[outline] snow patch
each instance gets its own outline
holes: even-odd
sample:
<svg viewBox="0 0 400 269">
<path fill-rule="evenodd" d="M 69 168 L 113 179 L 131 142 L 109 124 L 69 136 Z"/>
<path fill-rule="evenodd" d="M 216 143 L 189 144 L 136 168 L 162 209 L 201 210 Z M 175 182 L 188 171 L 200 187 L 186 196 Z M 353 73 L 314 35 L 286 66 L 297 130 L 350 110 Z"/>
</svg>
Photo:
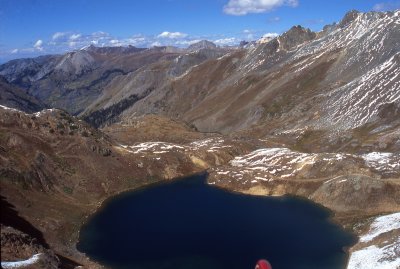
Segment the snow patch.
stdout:
<svg viewBox="0 0 400 269">
<path fill-rule="evenodd" d="M 380 248 L 374 245 L 354 252 L 351 254 L 347 269 L 393 269 L 400 268 L 400 255 L 397 254 L 400 252 L 400 240 L 398 237 L 397 241 L 392 244 Z"/>
<path fill-rule="evenodd" d="M 10 110 L 11 111 L 25 113 L 21 111 L 14 108 L 12 108 L 2 105 L 0 105 L 0 109 L 1 108 L 5 110 Z"/>
<path fill-rule="evenodd" d="M 395 213 L 393 214 L 392 214 L 376 218 L 372 224 L 371 224 L 369 233 L 365 235 L 360 238 L 360 242 L 367 242 L 372 240 L 378 236 L 386 232 L 388 232 L 396 229 L 400 229 L 400 213 Z"/>
<path fill-rule="evenodd" d="M 45 114 L 50 113 L 55 111 L 57 110 L 53 108 L 51 109 L 45 109 L 38 112 L 32 114 L 35 115 L 37 117 L 43 116 Z"/>
<path fill-rule="evenodd" d="M 126 145 L 121 145 L 119 146 L 131 153 L 137 154 L 145 152 L 148 152 L 158 154 L 156 153 L 161 154 L 166 153 L 173 150 L 180 149 L 184 149 L 184 147 L 179 145 L 170 143 L 162 142 L 145 142 L 130 146 Z"/>
<path fill-rule="evenodd" d="M 372 153 L 365 154 L 361 156 L 365 161 L 368 166 L 382 172 L 382 171 L 391 170 L 400 170 L 400 154 L 398 153 L 376 152 L 370 152 Z"/>
<path fill-rule="evenodd" d="M 400 237 L 398 236 L 392 241 L 388 242 L 384 242 L 384 246 L 371 245 L 359 250 L 353 252 L 350 257 L 347 269 L 373 269 L 377 268 L 382 269 L 391 269 L 400 268 Z M 400 229 L 400 212 L 388 215 L 382 216 L 375 219 L 370 226 L 369 232 L 360 238 L 360 242 L 363 243 L 369 242 L 383 233 Z"/>
<path fill-rule="evenodd" d="M 18 268 L 22 268 L 33 265 L 38 262 L 43 254 L 41 253 L 33 255 L 31 258 L 30 258 L 26 260 L 11 262 L 1 262 L 1 267 L 5 269 Z"/>
</svg>

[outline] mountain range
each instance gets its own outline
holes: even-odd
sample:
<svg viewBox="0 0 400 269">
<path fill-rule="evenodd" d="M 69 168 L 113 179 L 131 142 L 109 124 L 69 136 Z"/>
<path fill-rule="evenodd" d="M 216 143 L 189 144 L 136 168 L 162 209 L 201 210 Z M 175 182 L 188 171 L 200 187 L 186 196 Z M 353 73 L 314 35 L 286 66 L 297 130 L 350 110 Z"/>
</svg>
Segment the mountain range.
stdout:
<svg viewBox="0 0 400 269">
<path fill-rule="evenodd" d="M 292 194 L 308 198 L 332 210 L 336 221 L 361 236 L 373 230 L 371 224 L 376 216 L 400 212 L 400 10 L 390 12 L 348 12 L 339 23 L 328 25 L 317 33 L 298 25 L 278 36 L 247 43 L 234 47 L 220 47 L 206 40 L 191 45 L 187 48 L 163 47 L 141 48 L 129 47 L 87 47 L 60 55 L 41 56 L 36 58 L 12 60 L 0 66 L 0 169 L 2 204 L 18 222 L 4 235 L 4 255 L 11 258 L 21 255 L 13 249 L 25 249 L 23 259 L 41 252 L 49 268 L 78 265 L 94 268 L 98 266 L 76 250 L 79 228 L 87 217 L 106 199 L 122 191 L 207 170 L 209 174 L 209 183 L 231 190 L 258 195 L 277 195 Z M 391 231 L 395 236 L 388 239 L 387 234 L 365 243 L 359 243 L 351 249 L 349 268 L 366 268 L 351 262 L 357 252 L 379 243 L 380 249 L 389 248 L 400 233 L 400 227 Z M 15 225 L 24 221 L 39 231 L 34 233 L 23 225 Z M 399 262 L 398 256 L 389 256 L 383 262 Z M 22 238 L 16 246 L 10 238 Z"/>
</svg>

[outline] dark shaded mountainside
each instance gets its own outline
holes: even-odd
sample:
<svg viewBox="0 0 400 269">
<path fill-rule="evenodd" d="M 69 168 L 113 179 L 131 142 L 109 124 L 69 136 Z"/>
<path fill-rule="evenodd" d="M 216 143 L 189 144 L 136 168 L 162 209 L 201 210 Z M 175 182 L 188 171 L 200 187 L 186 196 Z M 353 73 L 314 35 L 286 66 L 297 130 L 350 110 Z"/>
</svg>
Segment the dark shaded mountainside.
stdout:
<svg viewBox="0 0 400 269">
<path fill-rule="evenodd" d="M 45 108 L 45 105 L 38 100 L 34 97 L 26 93 L 26 91 L 18 87 L 7 82 L 7 81 L 4 77 L 0 76 L 0 101 L 1 105 L 8 107 L 14 108 L 31 113 L 32 112 L 36 112 L 41 110 Z"/>
<path fill-rule="evenodd" d="M 352 10 L 339 23 L 326 26 L 318 33 L 297 25 L 276 38 L 264 39 L 237 47 L 221 48 L 208 41 L 201 41 L 185 49 L 170 47 L 136 48 L 131 46 L 98 48 L 93 46 L 65 54 L 14 60 L 0 66 L 0 179 L 2 200 L 17 223 L 30 223 L 35 230 L 24 230 L 21 226 L 4 223 L 2 209 L 2 225 L 14 227 L 2 229 L 2 255 L 9 260 L 34 258 L 45 268 L 56 268 L 64 263 L 68 269 L 79 263 L 89 269 L 100 267 L 76 250 L 79 229 L 86 218 L 106 199 L 124 191 L 206 170 L 209 174 L 208 183 L 230 190 L 259 195 L 296 195 L 308 198 L 332 210 L 337 221 L 360 235 L 367 233 L 373 217 L 400 211 L 400 63 L 400 11 L 360 13 Z M 365 249 L 374 244 L 385 249 L 392 241 L 386 235 L 357 245 L 353 250 Z M 384 262 L 397 259 L 389 255 L 382 258 Z M 390 232 L 399 235 L 400 228 Z"/>
<path fill-rule="evenodd" d="M 89 107 L 94 106 L 93 111 L 104 108 L 103 104 L 94 102 L 99 98 L 108 99 L 107 93 L 113 88 L 113 83 L 123 80 L 127 82 L 133 77 L 137 78 L 136 85 L 127 85 L 123 96 L 116 100 L 110 101 L 116 103 L 135 94 L 142 97 L 149 88 L 153 88 L 170 77 L 179 76 L 190 67 L 203 62 L 208 59 L 219 57 L 227 53 L 229 49 L 219 48 L 215 46 L 210 48 L 209 44 L 201 41 L 197 46 L 181 49 L 170 47 L 155 47 L 148 49 L 137 48 L 130 46 L 126 48 L 117 47 L 99 48 L 92 46 L 73 52 L 64 55 L 44 56 L 32 59 L 21 59 L 10 61 L 0 67 L 0 74 L 4 76 L 8 82 L 25 89 L 26 93 L 40 100 L 48 106 L 63 109 L 74 115 L 80 114 Z M 141 88 L 134 92 L 129 92 L 135 88 Z"/>
</svg>

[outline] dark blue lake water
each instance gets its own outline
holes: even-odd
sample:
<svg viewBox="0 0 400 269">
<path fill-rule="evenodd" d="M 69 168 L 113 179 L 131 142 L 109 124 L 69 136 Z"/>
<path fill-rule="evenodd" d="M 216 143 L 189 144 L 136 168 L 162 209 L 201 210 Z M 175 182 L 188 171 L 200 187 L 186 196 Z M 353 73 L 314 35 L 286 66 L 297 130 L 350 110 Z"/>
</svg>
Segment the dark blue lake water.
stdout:
<svg viewBox="0 0 400 269">
<path fill-rule="evenodd" d="M 78 245 L 78 249 L 93 259 L 113 268 L 167 269 L 253 269 L 258 259 L 264 258 L 270 261 L 274 269 L 336 269 L 345 267 L 347 256 L 342 248 L 354 244 L 354 237 L 329 221 L 329 212 L 313 203 L 301 199 L 285 197 L 281 198 L 248 196 L 232 193 L 206 185 L 206 175 L 200 175 L 165 184 L 156 185 L 140 190 L 120 195 L 107 202 L 82 228 Z"/>
</svg>

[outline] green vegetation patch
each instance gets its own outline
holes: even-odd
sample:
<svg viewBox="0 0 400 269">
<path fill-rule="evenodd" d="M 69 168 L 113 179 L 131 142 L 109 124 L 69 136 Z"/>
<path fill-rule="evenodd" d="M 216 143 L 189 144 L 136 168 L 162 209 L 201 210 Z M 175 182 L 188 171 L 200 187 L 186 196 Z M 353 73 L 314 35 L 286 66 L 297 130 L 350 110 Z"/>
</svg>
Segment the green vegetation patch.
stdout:
<svg viewBox="0 0 400 269">
<path fill-rule="evenodd" d="M 72 195 L 73 191 L 73 189 L 69 187 L 65 186 L 63 188 L 64 193 L 71 195 Z"/>
</svg>

